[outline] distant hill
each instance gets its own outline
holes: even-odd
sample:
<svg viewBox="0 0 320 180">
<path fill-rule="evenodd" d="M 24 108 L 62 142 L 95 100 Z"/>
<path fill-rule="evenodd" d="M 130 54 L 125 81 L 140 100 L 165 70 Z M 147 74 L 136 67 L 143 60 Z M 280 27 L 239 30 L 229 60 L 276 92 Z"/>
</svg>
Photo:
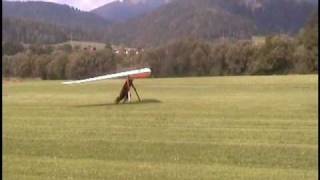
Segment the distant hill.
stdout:
<svg viewBox="0 0 320 180">
<path fill-rule="evenodd" d="M 240 14 L 245 16 L 253 20 L 257 27 L 257 33 L 269 34 L 270 33 L 287 33 L 292 34 L 298 32 L 304 25 L 307 20 L 313 12 L 317 10 L 317 6 L 314 6 L 315 0 L 260 0 L 260 6 L 255 9 L 248 11 L 240 12 Z"/>
<path fill-rule="evenodd" d="M 98 29 L 102 29 L 106 27 L 109 23 L 109 22 L 93 13 L 82 11 L 78 9 L 65 5 L 47 2 L 38 1 L 16 2 L 3 1 L 3 16 L 8 17 L 24 18 L 47 23 L 65 26 L 70 27 L 87 29 L 86 28 Z"/>
<path fill-rule="evenodd" d="M 297 1 L 304 2 L 308 2 L 314 4 L 318 4 L 318 0 L 295 0 Z"/>
<path fill-rule="evenodd" d="M 122 1 L 114 1 L 110 3 L 104 5 L 91 11 L 92 12 L 110 21 L 115 22 L 124 22 L 128 20 L 139 16 L 148 13 L 165 4 L 170 0 L 124 0 Z"/>
<path fill-rule="evenodd" d="M 262 35 L 276 33 L 296 33 L 304 24 L 312 12 L 316 9 L 315 5 L 306 1 L 296 0 L 172 0 L 172 2 L 166 4 L 152 11 L 141 17 L 136 18 L 123 23 L 113 25 L 108 28 L 107 35 L 108 40 L 115 43 L 120 43 L 129 44 L 132 46 L 143 46 L 163 44 L 175 39 L 180 39 L 186 37 L 192 37 L 207 40 L 213 40 L 225 36 L 239 39 L 244 38 L 248 38 L 254 35 Z"/>
<path fill-rule="evenodd" d="M 25 20 L 17 18 L 13 18 L 3 17 L 2 20 L 2 40 L 5 42 L 12 42 L 35 43 L 54 43 L 63 42 L 67 40 L 68 39 L 68 35 L 59 27 L 50 24 L 35 22 L 37 21 Z"/>
<path fill-rule="evenodd" d="M 26 41 L 30 42 L 37 41 L 45 43 L 59 42 L 63 39 L 61 33 L 69 39 L 72 33 L 74 38 L 81 40 L 86 40 L 90 39 L 95 40 L 99 40 L 103 36 L 103 32 L 110 23 L 103 18 L 93 13 L 81 11 L 78 9 L 65 5 L 57 4 L 53 3 L 36 1 L 20 2 L 2 1 L 3 9 L 3 18 L 6 18 L 6 22 L 12 22 L 10 23 L 6 23 L 5 32 L 2 30 L 3 35 L 5 35 L 7 39 L 11 39 L 21 41 Z M 31 33 L 36 34 L 40 37 L 33 39 L 29 37 L 21 37 Z M 14 33 L 19 34 L 25 34 L 20 36 L 14 38 Z M 10 30 L 14 29 L 16 32 L 10 32 Z M 41 27 L 39 31 L 36 26 Z M 49 27 L 54 27 L 52 31 Z M 46 38 L 41 38 L 43 35 Z M 52 37 L 56 35 L 56 38 Z M 22 27 L 26 30 L 21 29 Z"/>
<path fill-rule="evenodd" d="M 20 42 L 29 44 L 38 43 L 51 44 L 64 42 L 71 39 L 71 34 L 73 40 L 93 40 L 100 41 L 103 33 L 98 34 L 84 31 L 80 29 L 73 29 L 69 27 L 61 26 L 32 20 L 23 18 L 7 17 L 2 17 L 2 41 L 7 42 Z"/>
</svg>

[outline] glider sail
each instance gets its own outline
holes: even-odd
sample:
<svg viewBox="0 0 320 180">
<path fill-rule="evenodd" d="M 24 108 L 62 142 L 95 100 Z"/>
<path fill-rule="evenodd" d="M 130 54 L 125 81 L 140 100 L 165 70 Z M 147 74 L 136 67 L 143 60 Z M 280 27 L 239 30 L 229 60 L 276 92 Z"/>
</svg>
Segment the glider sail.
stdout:
<svg viewBox="0 0 320 180">
<path fill-rule="evenodd" d="M 141 68 L 143 69 L 139 69 L 122 72 L 117 73 L 113 74 L 109 74 L 92 78 L 80 80 L 70 81 L 63 82 L 62 84 L 67 84 L 65 85 L 72 84 L 78 84 L 83 83 L 96 81 L 110 79 L 125 77 L 138 78 L 145 78 L 151 75 L 151 69 L 149 68 Z"/>
</svg>

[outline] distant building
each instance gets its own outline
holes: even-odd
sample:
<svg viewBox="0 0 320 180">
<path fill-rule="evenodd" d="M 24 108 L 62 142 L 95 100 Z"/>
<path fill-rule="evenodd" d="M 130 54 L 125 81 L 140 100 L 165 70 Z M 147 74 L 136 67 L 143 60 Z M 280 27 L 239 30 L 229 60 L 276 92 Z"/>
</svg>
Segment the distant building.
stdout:
<svg viewBox="0 0 320 180">
<path fill-rule="evenodd" d="M 88 45 L 88 46 L 83 48 L 83 50 L 88 51 L 86 50 L 93 52 L 95 52 L 97 50 L 96 47 Z"/>
<path fill-rule="evenodd" d="M 137 55 L 144 51 L 142 48 L 133 48 L 123 47 L 119 47 L 113 46 L 113 52 L 120 55 L 124 55 L 128 56 Z"/>
</svg>

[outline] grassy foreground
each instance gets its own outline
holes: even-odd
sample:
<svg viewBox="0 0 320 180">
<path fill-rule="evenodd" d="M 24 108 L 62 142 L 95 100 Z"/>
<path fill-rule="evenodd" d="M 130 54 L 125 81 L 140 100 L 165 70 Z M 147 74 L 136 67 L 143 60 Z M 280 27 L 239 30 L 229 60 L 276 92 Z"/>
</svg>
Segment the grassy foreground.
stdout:
<svg viewBox="0 0 320 180">
<path fill-rule="evenodd" d="M 62 81 L 41 81 L 3 82 L 3 176 L 5 180 L 16 179 L 78 179 L 202 179 L 232 180 L 237 179 L 246 180 L 250 179 L 309 180 L 318 179 L 318 117 L 317 113 L 318 101 L 318 75 L 306 75 L 304 76 L 218 77 L 202 78 L 154 79 L 136 80 L 135 84 L 145 102 L 139 104 L 117 105 L 112 104 L 124 80 L 105 81 L 89 84 L 67 86 L 59 84 Z"/>
</svg>

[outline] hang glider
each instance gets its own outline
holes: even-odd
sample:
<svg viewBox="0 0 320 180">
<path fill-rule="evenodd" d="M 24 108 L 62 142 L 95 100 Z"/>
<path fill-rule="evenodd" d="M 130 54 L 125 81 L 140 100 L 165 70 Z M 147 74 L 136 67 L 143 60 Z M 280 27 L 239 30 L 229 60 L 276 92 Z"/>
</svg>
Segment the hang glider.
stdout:
<svg viewBox="0 0 320 180">
<path fill-rule="evenodd" d="M 141 68 L 143 69 L 139 69 L 122 72 L 111 74 L 109 74 L 101 76 L 85 79 L 81 80 L 69 81 L 63 82 L 63 84 L 68 85 L 73 84 L 77 84 L 90 82 L 103 80 L 119 78 L 125 77 L 129 77 L 133 79 L 146 78 L 150 76 L 151 74 L 151 69 L 149 68 Z"/>
<path fill-rule="evenodd" d="M 151 69 L 149 68 L 141 68 L 143 69 L 139 69 L 127 71 L 111 74 L 90 78 L 87 79 L 70 81 L 63 82 L 63 84 L 67 85 L 74 84 L 86 83 L 96 81 L 111 79 L 126 77 L 127 78 L 122 88 L 118 97 L 116 98 L 115 103 L 119 104 L 122 100 L 123 102 L 123 103 L 132 101 L 131 100 L 131 95 L 130 91 L 131 87 L 133 88 L 137 96 L 139 101 L 141 101 L 141 100 L 137 92 L 136 88 L 133 84 L 133 79 L 148 78 L 151 74 Z"/>
</svg>

